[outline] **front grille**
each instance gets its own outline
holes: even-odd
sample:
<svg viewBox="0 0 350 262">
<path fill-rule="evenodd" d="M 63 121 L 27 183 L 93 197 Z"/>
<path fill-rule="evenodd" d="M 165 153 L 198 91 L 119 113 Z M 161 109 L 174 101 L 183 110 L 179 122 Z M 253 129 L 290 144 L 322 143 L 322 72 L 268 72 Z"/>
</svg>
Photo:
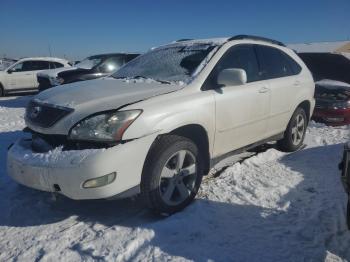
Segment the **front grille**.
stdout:
<svg viewBox="0 0 350 262">
<path fill-rule="evenodd" d="M 39 84 L 38 88 L 40 92 L 41 91 L 51 88 L 52 86 L 49 79 L 45 77 L 37 76 L 37 79 Z"/>
<path fill-rule="evenodd" d="M 38 100 L 31 100 L 28 105 L 26 109 L 26 113 L 25 117 L 27 121 L 41 127 L 47 128 L 53 126 L 55 123 L 63 118 L 73 111 L 73 109 L 54 105 L 49 104 L 37 101 Z"/>
</svg>

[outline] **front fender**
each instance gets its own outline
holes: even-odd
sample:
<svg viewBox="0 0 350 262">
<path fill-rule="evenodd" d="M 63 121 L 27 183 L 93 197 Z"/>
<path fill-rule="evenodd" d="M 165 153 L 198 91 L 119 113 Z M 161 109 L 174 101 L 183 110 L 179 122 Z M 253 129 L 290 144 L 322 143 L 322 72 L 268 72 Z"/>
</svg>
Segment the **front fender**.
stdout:
<svg viewBox="0 0 350 262">
<path fill-rule="evenodd" d="M 214 138 L 215 126 L 215 99 L 208 93 L 204 93 L 194 98 L 190 98 L 180 99 L 175 102 L 171 103 L 168 101 L 165 103 L 159 102 L 155 108 L 153 103 L 149 108 L 145 107 L 143 112 L 140 116 L 126 131 L 123 136 L 123 140 L 135 139 L 155 133 L 162 134 L 166 134 L 178 128 L 189 125 L 193 125 L 193 124 L 202 126 L 206 130 L 208 137 L 210 150 L 212 146 Z M 134 108 L 143 108 L 135 104 Z"/>
</svg>

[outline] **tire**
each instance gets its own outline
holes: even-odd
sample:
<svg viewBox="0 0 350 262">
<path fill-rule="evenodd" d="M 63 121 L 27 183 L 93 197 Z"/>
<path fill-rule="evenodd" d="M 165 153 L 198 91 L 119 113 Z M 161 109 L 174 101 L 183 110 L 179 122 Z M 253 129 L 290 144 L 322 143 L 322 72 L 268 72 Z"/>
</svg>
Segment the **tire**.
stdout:
<svg viewBox="0 0 350 262">
<path fill-rule="evenodd" d="M 1 97 L 5 96 L 5 92 L 3 87 L 0 82 L 0 97 Z"/>
<path fill-rule="evenodd" d="M 288 152 L 292 152 L 298 150 L 303 144 L 308 121 L 305 110 L 303 108 L 299 107 L 298 107 L 293 114 L 289 122 L 286 130 L 285 130 L 283 139 L 279 140 L 277 143 L 277 147 L 282 151 Z M 301 120 L 303 124 L 301 126 Z"/>
<path fill-rule="evenodd" d="M 350 229 L 350 198 L 349 200 L 350 196 L 348 196 L 347 208 L 347 212 L 346 216 L 347 214 L 346 220 L 347 218 L 347 224 L 349 231 Z"/>
<path fill-rule="evenodd" d="M 198 192 L 202 179 L 204 171 L 204 165 L 203 158 L 199 152 L 197 146 L 190 140 L 184 137 L 173 135 L 160 136 L 157 142 L 151 149 L 146 160 L 142 175 L 141 184 L 141 196 L 149 208 L 157 214 L 164 215 L 169 215 L 182 210 L 192 202 Z"/>
</svg>

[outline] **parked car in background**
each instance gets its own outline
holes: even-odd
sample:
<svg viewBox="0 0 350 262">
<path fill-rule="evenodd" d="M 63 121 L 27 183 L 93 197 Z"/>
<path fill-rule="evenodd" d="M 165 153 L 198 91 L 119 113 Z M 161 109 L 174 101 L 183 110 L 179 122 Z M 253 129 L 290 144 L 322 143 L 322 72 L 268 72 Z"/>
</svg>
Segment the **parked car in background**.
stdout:
<svg viewBox="0 0 350 262">
<path fill-rule="evenodd" d="M 350 124 L 350 84 L 338 81 L 325 79 L 316 82 L 315 94 L 316 104 L 313 116 L 313 118 L 315 121 L 324 123 L 328 125 L 335 126 Z"/>
<path fill-rule="evenodd" d="M 117 70 L 126 63 L 135 58 L 140 54 L 128 53 L 114 53 L 112 54 L 105 54 L 90 56 L 78 63 L 74 64 L 74 66 L 68 69 L 61 69 L 50 71 L 43 71 L 37 75 L 37 79 L 39 83 L 39 92 L 55 86 L 75 82 L 95 79 L 101 77 L 106 76 Z"/>
<path fill-rule="evenodd" d="M 311 73 L 297 55 L 278 41 L 252 36 L 239 35 L 231 38 L 180 41 L 156 48 L 136 58 L 107 78 L 64 85 L 60 88 L 53 88 L 40 93 L 28 103 L 25 119 L 30 138 L 19 140 L 9 148 L 7 162 L 7 173 L 19 183 L 41 190 L 60 193 L 74 199 L 98 199 L 114 197 L 127 197 L 140 193 L 150 208 L 158 213 L 171 214 L 184 208 L 193 200 L 204 176 L 215 163 L 228 156 L 270 141 L 276 141 L 279 149 L 285 151 L 296 151 L 302 146 L 308 122 L 314 107 L 314 83 Z M 41 155 L 37 152 L 45 154 L 56 148 L 55 154 Z M 64 157 L 56 157 L 60 150 Z"/>
<path fill-rule="evenodd" d="M 44 70 L 60 68 L 65 68 L 70 67 L 69 61 L 63 59 L 50 57 L 34 57 L 32 58 L 25 58 L 21 59 L 7 68 L 3 71 L 0 71 L 0 96 L 10 93 L 15 92 L 28 91 L 32 91 L 37 90 L 38 86 L 37 78 L 36 74 L 41 71 Z"/>
<path fill-rule="evenodd" d="M 315 121 L 324 123 L 333 126 L 350 124 L 350 60 L 346 57 L 340 54 L 326 53 L 298 53 L 301 58 L 311 71 L 316 82 L 315 96 L 316 100 L 316 106 L 314 111 L 313 118 Z"/>
</svg>

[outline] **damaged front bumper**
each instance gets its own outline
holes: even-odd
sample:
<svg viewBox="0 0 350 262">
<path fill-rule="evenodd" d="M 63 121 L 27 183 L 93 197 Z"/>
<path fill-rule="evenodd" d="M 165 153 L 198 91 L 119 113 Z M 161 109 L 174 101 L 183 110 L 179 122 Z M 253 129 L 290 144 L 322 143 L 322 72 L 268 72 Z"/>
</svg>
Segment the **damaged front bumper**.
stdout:
<svg viewBox="0 0 350 262">
<path fill-rule="evenodd" d="M 73 199 L 100 199 L 118 196 L 138 187 L 140 183 L 142 171 L 145 159 L 150 148 L 157 135 L 153 134 L 105 149 L 70 150 L 66 151 L 59 147 L 44 153 L 38 153 L 33 151 L 32 146 L 32 139 L 27 138 L 23 138 L 14 143 L 8 150 L 7 159 L 7 174 L 20 184 L 36 189 L 51 192 L 57 192 Z M 114 181 L 107 185 L 101 187 L 91 188 L 84 188 L 83 185 L 86 181 L 110 174 L 116 172 L 116 177 Z"/>
</svg>

